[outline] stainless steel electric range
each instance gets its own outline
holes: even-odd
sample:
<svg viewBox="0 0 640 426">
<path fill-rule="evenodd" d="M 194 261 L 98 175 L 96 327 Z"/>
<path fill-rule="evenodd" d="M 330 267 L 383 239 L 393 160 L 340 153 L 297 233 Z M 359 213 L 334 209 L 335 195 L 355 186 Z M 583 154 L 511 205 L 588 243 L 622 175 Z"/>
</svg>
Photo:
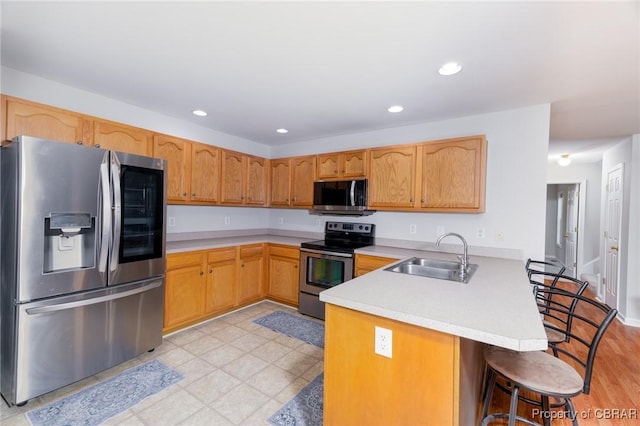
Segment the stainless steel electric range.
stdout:
<svg viewBox="0 0 640 426">
<path fill-rule="evenodd" d="M 300 251 L 300 280 L 299 309 L 300 313 L 321 319 L 325 319 L 324 302 L 319 301 L 319 292 L 343 283 L 353 278 L 354 270 L 354 254 L 356 249 L 375 244 L 375 225 L 362 223 L 328 222 L 325 225 L 325 238 L 321 240 L 302 243 Z"/>
</svg>

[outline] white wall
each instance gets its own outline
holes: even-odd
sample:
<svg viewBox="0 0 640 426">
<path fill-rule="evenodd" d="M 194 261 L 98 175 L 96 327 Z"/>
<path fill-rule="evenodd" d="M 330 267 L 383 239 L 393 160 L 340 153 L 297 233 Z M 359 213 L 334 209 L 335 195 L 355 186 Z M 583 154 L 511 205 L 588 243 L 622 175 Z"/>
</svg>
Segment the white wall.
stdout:
<svg viewBox="0 0 640 426">
<path fill-rule="evenodd" d="M 468 238 L 470 245 L 521 250 L 524 257 L 542 258 L 544 254 L 545 203 L 546 193 L 546 163 L 549 129 L 550 108 L 548 104 L 430 123 L 425 123 L 268 148 L 261 144 L 206 129 L 175 118 L 166 116 L 94 94 L 3 67 L 1 78 L 1 91 L 6 94 L 194 140 L 271 158 L 342 150 L 364 147 L 381 146 L 479 134 L 486 134 L 488 141 L 488 156 L 486 213 L 480 214 L 387 213 L 377 213 L 360 221 L 376 223 L 378 235 L 385 238 L 434 241 L 437 227 L 442 226 L 447 231 L 456 231 Z M 325 219 L 321 219 L 320 226 L 316 225 L 318 218 L 300 210 L 237 209 L 232 217 L 232 225 L 221 225 L 228 214 L 219 207 L 171 206 L 169 212 L 177 224 L 167 232 L 182 232 L 227 229 L 239 229 L 243 226 L 261 228 L 266 221 L 274 228 L 320 232 Z M 477 228 L 484 228 L 486 238 L 476 239 Z M 417 224 L 417 234 L 409 234 L 409 224 Z M 283 216 L 283 224 L 278 223 Z"/>
<path fill-rule="evenodd" d="M 618 308 L 621 318 L 628 324 L 640 326 L 640 272 L 638 266 L 640 262 L 640 249 L 639 245 L 640 233 L 640 172 L 640 135 L 634 135 L 604 153 L 603 158 L 601 198 L 606 201 L 607 173 L 615 166 L 622 163 L 624 167 L 624 179 L 619 261 L 619 287 L 618 291 L 619 303 Z M 606 203 L 602 203 L 600 235 L 603 235 L 606 225 Z M 604 272 L 605 253 L 604 244 L 600 244 L 600 269 Z"/>
<path fill-rule="evenodd" d="M 167 210 L 168 224 L 167 233 L 197 232 L 216 231 L 225 231 L 243 229 L 264 229 L 268 228 L 269 222 L 269 211 L 265 208 L 233 207 L 203 206 L 186 206 L 168 205 Z M 224 222 L 228 218 L 228 223 Z"/>
<path fill-rule="evenodd" d="M 56 107 L 155 131 L 204 143 L 264 157 L 269 157 L 269 147 L 263 144 L 209 129 L 183 120 L 140 108 L 136 106 L 38 77 L 6 67 L 2 67 L 0 77 L 0 89 L 3 94 L 13 96 Z"/>
<path fill-rule="evenodd" d="M 358 220 L 376 224 L 378 237 L 425 241 L 435 241 L 437 226 L 443 226 L 446 231 L 455 231 L 466 237 L 470 245 L 514 249 L 521 249 L 525 258 L 530 257 L 538 259 L 544 258 L 547 158 L 549 127 L 549 104 L 430 123 L 426 123 L 316 140 L 295 144 L 273 147 L 272 157 L 300 155 L 315 153 L 320 149 L 324 152 L 425 141 L 444 138 L 478 134 L 485 134 L 488 141 L 486 210 L 483 214 L 391 213 L 381 212 Z M 305 211 L 290 211 L 282 213 L 270 212 L 270 227 L 285 229 L 316 230 L 315 219 Z M 477 228 L 484 228 L 486 237 L 482 239 L 476 238 Z M 409 224 L 417 224 L 417 234 L 409 234 Z M 278 217 L 283 217 L 284 224 L 279 224 Z M 502 241 L 497 238 L 497 234 L 502 234 Z"/>
</svg>

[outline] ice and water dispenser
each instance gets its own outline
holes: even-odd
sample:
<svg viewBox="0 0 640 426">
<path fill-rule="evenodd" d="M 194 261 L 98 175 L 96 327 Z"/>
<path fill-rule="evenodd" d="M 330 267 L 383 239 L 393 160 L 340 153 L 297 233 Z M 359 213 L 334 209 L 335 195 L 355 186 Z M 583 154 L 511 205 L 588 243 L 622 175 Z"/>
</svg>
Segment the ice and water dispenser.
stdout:
<svg viewBox="0 0 640 426">
<path fill-rule="evenodd" d="M 52 213 L 44 219 L 44 273 L 48 273 L 65 270 L 74 269 L 90 268 L 95 266 L 95 248 L 96 241 L 95 218 L 88 213 Z"/>
</svg>

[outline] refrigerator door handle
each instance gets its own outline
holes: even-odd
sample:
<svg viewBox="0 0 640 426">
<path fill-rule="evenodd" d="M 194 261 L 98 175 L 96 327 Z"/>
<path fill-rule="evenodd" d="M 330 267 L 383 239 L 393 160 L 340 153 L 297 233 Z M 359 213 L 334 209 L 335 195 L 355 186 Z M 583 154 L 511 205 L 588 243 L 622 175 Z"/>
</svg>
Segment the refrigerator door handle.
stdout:
<svg viewBox="0 0 640 426">
<path fill-rule="evenodd" d="M 109 175 L 108 152 L 100 166 L 100 169 L 102 205 L 102 227 L 100 248 L 98 260 L 98 270 L 102 273 L 106 272 L 110 239 L 112 218 L 111 195 L 109 189 Z"/>
<path fill-rule="evenodd" d="M 120 178 L 121 166 L 119 159 L 113 151 L 111 154 L 111 178 L 113 197 L 113 237 L 110 256 L 110 271 L 113 272 L 117 270 L 119 263 L 118 259 L 120 246 L 121 232 L 122 225 L 121 220 L 122 216 L 121 207 L 121 182 Z"/>
<path fill-rule="evenodd" d="M 122 298 L 149 291 L 150 290 L 159 287 L 163 284 L 163 278 L 159 278 L 153 280 L 147 284 L 137 288 L 125 291 L 98 297 L 70 302 L 66 302 L 52 305 L 30 308 L 26 309 L 26 313 L 29 315 L 34 315 L 47 313 L 65 310 L 100 303 L 106 302 Z"/>
</svg>

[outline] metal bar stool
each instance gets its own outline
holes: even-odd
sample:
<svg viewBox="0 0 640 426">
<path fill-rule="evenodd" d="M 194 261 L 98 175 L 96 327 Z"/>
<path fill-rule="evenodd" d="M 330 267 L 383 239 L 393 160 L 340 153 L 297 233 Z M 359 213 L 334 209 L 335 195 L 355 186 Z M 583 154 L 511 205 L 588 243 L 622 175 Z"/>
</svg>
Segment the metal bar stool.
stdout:
<svg viewBox="0 0 640 426">
<path fill-rule="evenodd" d="M 510 426 L 515 425 L 516 420 L 533 425 L 538 425 L 533 421 L 517 415 L 518 403 L 521 399 L 520 390 L 527 390 L 539 396 L 538 400 L 524 399 L 524 401 L 540 408 L 540 413 L 546 426 L 550 424 L 550 410 L 554 407 L 563 407 L 567 410 L 565 417 L 572 418 L 574 426 L 578 424 L 575 410 L 571 398 L 582 393 L 589 394 L 596 351 L 604 333 L 617 313 L 616 310 L 582 295 L 573 294 L 559 289 L 548 289 L 544 291 L 550 297 L 536 295 L 538 305 L 547 309 L 553 316 L 569 316 L 573 325 L 567 333 L 571 343 L 549 344 L 558 351 L 559 357 L 543 351 L 519 352 L 493 346 L 487 347 L 484 354 L 488 369 L 487 385 L 482 414 L 482 425 L 486 425 L 494 419 L 507 418 Z M 499 376 L 513 385 L 508 391 L 511 395 L 509 413 L 488 413 L 490 402 Z M 559 400 L 559 404 L 550 405 L 550 397 Z M 571 305 L 575 299 L 575 305 L 572 311 Z"/>
<path fill-rule="evenodd" d="M 564 266 L 556 264 L 550 262 L 535 260 L 529 258 L 526 263 L 525 268 L 528 273 L 532 271 L 549 272 L 560 275 L 563 274 L 566 269 Z"/>
</svg>

